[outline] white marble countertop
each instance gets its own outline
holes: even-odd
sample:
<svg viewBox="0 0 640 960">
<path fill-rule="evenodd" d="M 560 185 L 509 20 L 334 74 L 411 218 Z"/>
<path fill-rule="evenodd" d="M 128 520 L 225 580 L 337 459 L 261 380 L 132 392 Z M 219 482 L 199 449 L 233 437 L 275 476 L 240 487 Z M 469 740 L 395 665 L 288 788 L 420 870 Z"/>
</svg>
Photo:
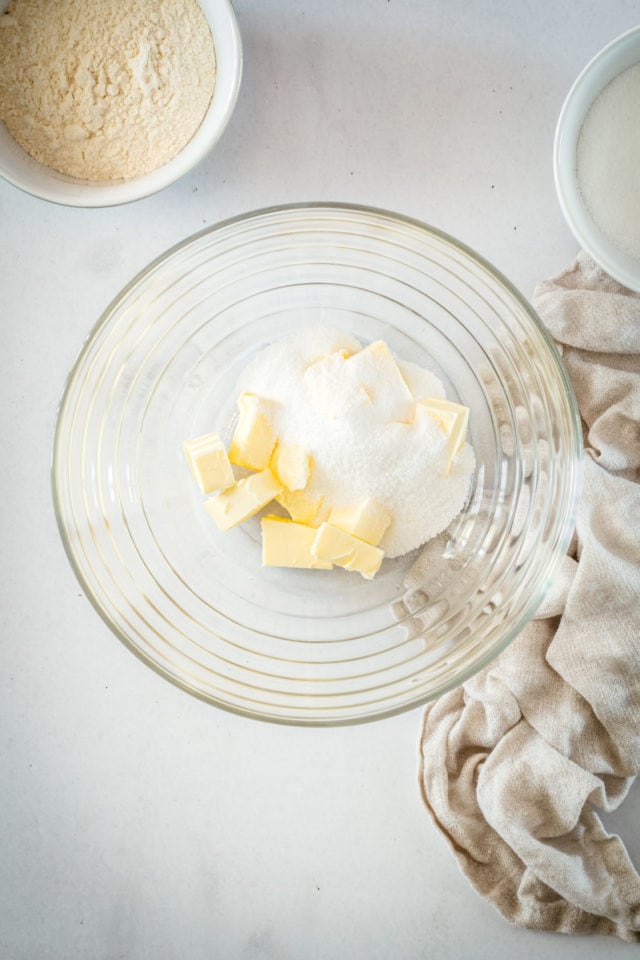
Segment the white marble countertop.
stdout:
<svg viewBox="0 0 640 960">
<path fill-rule="evenodd" d="M 578 72 L 601 46 L 638 22 L 636 1 L 484 0 L 236 0 L 245 53 L 245 75 L 236 111 L 220 144 L 199 169 L 159 195 L 119 209 L 80 210 L 49 205 L 0 182 L 0 303 L 3 329 L 0 480 L 2 499 L 0 774 L 0 957 L 7 960 L 165 960 L 377 958 L 591 958 L 620 955 L 630 947 L 604 938 L 577 939 L 513 929 L 471 889 L 421 805 L 416 779 L 420 710 L 368 725 L 324 730 L 275 726 L 240 718 L 199 702 L 153 673 L 120 644 L 93 611 L 70 570 L 57 534 L 49 487 L 49 466 L 57 403 L 76 351 L 104 308 L 130 278 L 170 245 L 221 219 L 259 207 L 295 201 L 332 200 L 370 204 L 411 215 L 440 227 L 477 249 L 529 296 L 536 282 L 562 269 L 578 251 L 554 197 L 551 156 L 555 123 L 565 95 Z M 608 825 L 620 832 L 639 861 L 640 791 L 636 788 Z"/>
</svg>

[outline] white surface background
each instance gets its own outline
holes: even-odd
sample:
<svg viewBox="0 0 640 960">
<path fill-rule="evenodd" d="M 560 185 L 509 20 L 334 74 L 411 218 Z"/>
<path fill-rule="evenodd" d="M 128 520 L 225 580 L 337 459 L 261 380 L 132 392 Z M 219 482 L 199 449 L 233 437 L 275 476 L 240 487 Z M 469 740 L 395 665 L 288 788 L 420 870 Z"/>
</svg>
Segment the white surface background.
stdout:
<svg viewBox="0 0 640 960">
<path fill-rule="evenodd" d="M 102 311 L 130 278 L 166 248 L 208 224 L 257 207 L 293 201 L 330 200 L 370 203 L 424 219 L 478 249 L 529 296 L 536 282 L 562 269 L 578 251 L 555 200 L 551 161 L 554 126 L 564 98 L 577 73 L 601 46 L 639 21 L 636 0 L 597 2 L 533 0 L 236 0 L 245 53 L 245 75 L 235 115 L 219 146 L 197 171 L 161 194 L 126 207 L 91 211 L 49 206 L 0 181 L 1 495 L 0 957 L 4 960 L 104 960 L 350 958 L 592 958 L 619 955 L 634 948 L 609 939 L 562 937 L 514 929 L 473 892 L 421 805 L 416 778 L 420 710 L 365 726 L 324 730 L 286 728 L 238 718 L 193 699 L 146 668 L 111 635 L 83 595 L 66 561 L 56 530 L 49 488 L 50 452 L 58 399 L 76 352 Z M 607 819 L 640 862 L 640 791 L 636 787 L 621 810 Z"/>
</svg>

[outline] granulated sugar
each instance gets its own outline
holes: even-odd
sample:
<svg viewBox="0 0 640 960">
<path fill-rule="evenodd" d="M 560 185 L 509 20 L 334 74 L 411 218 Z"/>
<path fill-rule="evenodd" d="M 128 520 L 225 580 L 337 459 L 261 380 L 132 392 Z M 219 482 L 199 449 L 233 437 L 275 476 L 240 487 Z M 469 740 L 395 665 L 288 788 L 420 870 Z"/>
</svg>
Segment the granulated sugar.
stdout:
<svg viewBox="0 0 640 960">
<path fill-rule="evenodd" d="M 172 159 L 188 142 L 199 127 L 211 100 L 215 78 L 215 53 L 210 28 L 196 0 L 14 0 L 0 19 L 0 117 L 15 140 L 36 160 L 69 176 L 92 180 L 130 179 L 147 173 Z"/>
<path fill-rule="evenodd" d="M 594 221 L 608 238 L 623 252 L 640 259 L 640 62 L 623 72 L 609 84 L 591 106 L 584 121 L 577 148 L 577 173 L 579 186 L 585 203 Z"/>
<path fill-rule="evenodd" d="M 323 497 L 337 508 L 353 506 L 370 495 L 394 517 L 380 545 L 389 558 L 407 553 L 442 531 L 464 506 L 475 461 L 472 447 L 466 443 L 446 476 L 446 436 L 435 421 L 416 404 L 417 415 L 411 423 L 390 419 L 397 406 L 388 389 L 373 389 L 368 401 L 360 394 L 361 380 L 344 374 L 348 364 L 338 351 L 354 354 L 363 347 L 356 339 L 333 328 L 311 328 L 276 342 L 264 349 L 244 371 L 237 388 L 274 402 L 270 416 L 275 435 L 285 443 L 300 444 L 313 456 L 313 469 L 308 493 Z M 405 385 L 416 399 L 445 396 L 443 385 L 435 376 L 414 364 L 399 362 Z M 313 364 L 328 354 L 334 354 L 329 363 Z"/>
</svg>

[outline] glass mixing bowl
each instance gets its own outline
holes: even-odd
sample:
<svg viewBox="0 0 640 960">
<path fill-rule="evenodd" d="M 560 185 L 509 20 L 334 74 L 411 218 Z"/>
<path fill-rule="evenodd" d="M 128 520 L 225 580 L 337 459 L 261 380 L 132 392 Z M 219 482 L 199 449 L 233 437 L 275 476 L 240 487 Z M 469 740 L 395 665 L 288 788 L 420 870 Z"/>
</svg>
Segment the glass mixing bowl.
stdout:
<svg viewBox="0 0 640 960">
<path fill-rule="evenodd" d="M 83 588 L 107 624 L 146 663 L 187 690 L 218 705 L 252 717 L 300 724 L 334 724 L 374 719 L 422 704 L 464 681 L 502 651 L 535 612 L 567 548 L 573 528 L 581 460 L 580 422 L 572 390 L 554 345 L 530 306 L 498 272 L 461 243 L 423 224 L 382 211 L 360 207 L 318 204 L 270 209 L 227 221 L 178 245 L 141 272 L 106 310 L 71 371 L 59 413 L 53 461 L 54 500 L 63 543 Z M 465 508 L 443 535 L 409 555 L 385 562 L 373 582 L 347 572 L 262 568 L 258 519 L 222 534 L 207 515 L 182 453 L 183 440 L 214 430 L 228 440 L 239 374 L 257 351 L 275 339 L 313 323 L 329 323 L 363 340 L 385 339 L 397 357 L 424 365 L 444 381 L 448 397 L 471 408 L 469 435 L 478 462 Z"/>
</svg>

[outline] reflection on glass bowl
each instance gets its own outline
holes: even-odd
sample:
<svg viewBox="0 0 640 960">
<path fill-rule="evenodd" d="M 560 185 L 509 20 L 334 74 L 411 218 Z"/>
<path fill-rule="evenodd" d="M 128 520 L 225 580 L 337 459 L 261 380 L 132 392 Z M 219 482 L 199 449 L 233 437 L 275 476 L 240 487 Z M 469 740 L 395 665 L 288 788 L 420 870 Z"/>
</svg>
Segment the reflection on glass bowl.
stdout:
<svg viewBox="0 0 640 960">
<path fill-rule="evenodd" d="M 581 450 L 579 419 L 570 384 L 551 340 L 529 305 L 492 267 L 457 241 L 420 223 L 385 212 L 361 207 L 322 204 L 265 210 L 223 223 L 178 245 L 136 277 L 105 312 L 70 374 L 60 411 L 54 449 L 53 488 L 59 526 L 68 556 L 88 596 L 109 626 L 145 662 L 187 690 L 222 707 L 263 719 L 306 724 L 335 724 L 373 719 L 417 706 L 461 683 L 497 655 L 534 613 L 570 541 L 578 492 Z M 182 440 L 215 430 L 228 442 L 238 375 L 257 351 L 277 338 L 315 321 L 344 329 L 363 342 L 384 338 L 396 356 L 429 368 L 444 382 L 449 398 L 471 407 L 469 434 L 478 462 L 466 507 L 442 536 L 409 555 L 385 562 L 373 582 L 340 570 L 324 572 L 262 567 L 258 519 L 222 534 L 209 519 L 182 455 Z"/>
</svg>

